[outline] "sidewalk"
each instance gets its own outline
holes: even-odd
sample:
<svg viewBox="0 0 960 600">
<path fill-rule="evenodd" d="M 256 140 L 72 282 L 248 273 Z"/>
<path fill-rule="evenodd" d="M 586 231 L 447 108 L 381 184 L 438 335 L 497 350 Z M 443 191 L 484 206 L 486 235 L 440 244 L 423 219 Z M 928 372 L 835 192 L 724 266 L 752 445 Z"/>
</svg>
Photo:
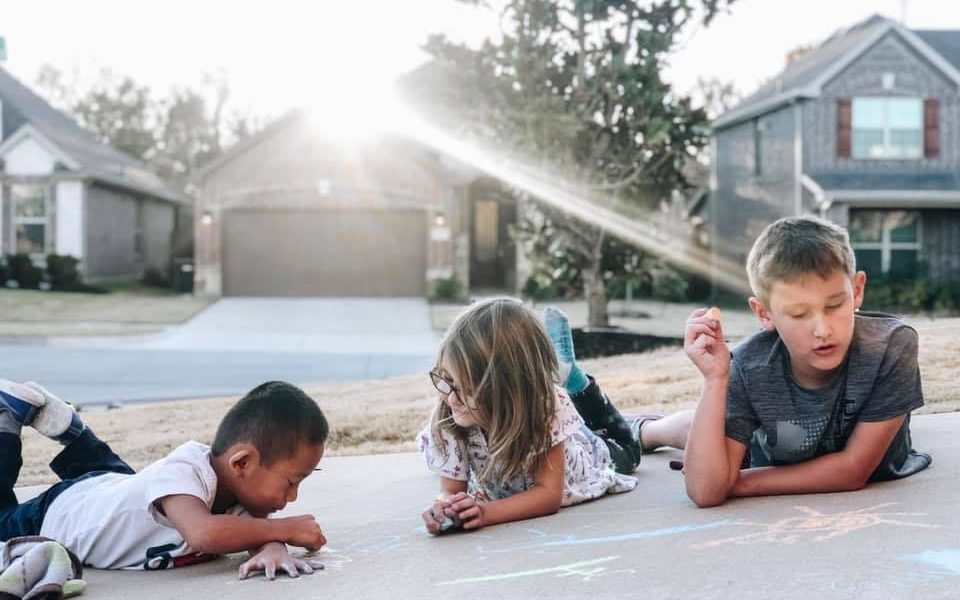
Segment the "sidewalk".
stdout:
<svg viewBox="0 0 960 600">
<path fill-rule="evenodd" d="M 612 326 L 621 326 L 639 333 L 667 337 L 681 338 L 686 320 L 692 311 L 705 305 L 689 303 L 672 303 L 649 300 L 633 300 L 626 308 L 624 301 L 616 300 L 610 302 L 608 309 Z M 755 316 L 744 305 L 743 309 L 723 309 L 722 316 L 724 331 L 729 338 L 738 339 L 745 337 L 760 329 Z M 573 301 L 551 301 L 532 305 L 533 309 L 539 313 L 545 306 L 556 306 L 566 313 L 572 327 L 582 327 L 587 324 L 588 314 L 587 304 L 583 299 Z M 462 304 L 432 304 L 433 328 L 443 332 L 466 306 Z"/>
<path fill-rule="evenodd" d="M 308 479 L 301 488 L 300 500 L 285 513 L 316 513 L 330 542 L 320 555 L 326 570 L 294 581 L 280 575 L 275 582 L 235 579 L 241 555 L 202 565 L 158 573 L 87 571 L 89 598 L 124 599 L 134 594 L 141 599 L 228 597 L 234 600 L 313 598 L 598 598 L 789 598 L 953 598 L 960 583 L 960 523 L 955 516 L 960 492 L 960 413 L 916 417 L 914 421 L 914 444 L 935 457 L 933 467 L 907 480 L 871 485 L 862 492 L 737 500 L 715 509 L 697 510 L 685 496 L 681 473 L 669 470 L 666 463 L 680 454 L 669 450 L 644 457 L 638 490 L 565 509 L 553 516 L 435 538 L 426 535 L 418 517 L 438 487 L 417 454 L 399 454 L 322 460 L 323 471 Z"/>
</svg>

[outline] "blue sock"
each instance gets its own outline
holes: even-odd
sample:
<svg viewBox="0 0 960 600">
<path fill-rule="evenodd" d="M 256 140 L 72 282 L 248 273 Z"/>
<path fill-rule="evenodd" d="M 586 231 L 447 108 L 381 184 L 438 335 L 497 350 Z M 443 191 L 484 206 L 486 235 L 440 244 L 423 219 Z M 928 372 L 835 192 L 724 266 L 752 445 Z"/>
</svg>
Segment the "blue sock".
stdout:
<svg viewBox="0 0 960 600">
<path fill-rule="evenodd" d="M 584 390 L 589 384 L 589 379 L 576 363 L 572 333 L 566 316 L 558 309 L 552 306 L 544 309 L 543 318 L 547 331 L 561 366 L 561 372 L 569 366 L 569 374 L 563 384 L 565 389 L 571 394 L 576 394 Z"/>
</svg>

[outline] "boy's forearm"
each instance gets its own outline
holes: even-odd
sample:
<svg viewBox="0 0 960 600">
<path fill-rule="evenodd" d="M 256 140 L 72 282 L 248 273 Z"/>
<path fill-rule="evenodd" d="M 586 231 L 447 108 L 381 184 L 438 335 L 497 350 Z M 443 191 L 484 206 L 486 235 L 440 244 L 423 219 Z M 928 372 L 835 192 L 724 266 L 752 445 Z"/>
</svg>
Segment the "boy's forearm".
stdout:
<svg viewBox="0 0 960 600">
<path fill-rule="evenodd" d="M 684 463 L 685 483 L 688 496 L 699 506 L 704 507 L 722 503 L 728 496 L 731 484 L 725 430 L 726 399 L 728 379 L 724 378 L 705 379 L 702 394 L 693 418 L 684 455 Z"/>
<path fill-rule="evenodd" d="M 197 541 L 192 544 L 195 550 L 213 554 L 223 554 L 244 551 L 259 548 L 270 542 L 286 542 L 290 536 L 285 519 L 269 519 L 232 515 L 212 515 L 204 526 L 205 531 L 196 533 Z"/>
<path fill-rule="evenodd" d="M 860 489 L 865 485 L 869 474 L 864 474 L 862 470 L 851 466 L 851 460 L 842 452 L 824 455 L 805 462 L 786 466 L 764 467 L 742 470 L 736 483 L 731 491 L 731 496 L 742 497 L 753 496 L 853 491 Z"/>
</svg>

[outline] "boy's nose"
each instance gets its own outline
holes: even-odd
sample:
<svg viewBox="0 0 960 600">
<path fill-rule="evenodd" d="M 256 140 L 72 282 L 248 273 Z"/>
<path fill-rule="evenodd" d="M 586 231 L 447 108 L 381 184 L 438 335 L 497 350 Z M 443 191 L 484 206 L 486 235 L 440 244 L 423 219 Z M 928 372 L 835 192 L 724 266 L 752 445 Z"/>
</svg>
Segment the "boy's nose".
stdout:
<svg viewBox="0 0 960 600">
<path fill-rule="evenodd" d="M 821 315 L 816 321 L 814 330 L 814 334 L 816 338 L 824 340 L 828 339 L 832 333 L 832 329 L 829 324 L 826 318 Z"/>
</svg>

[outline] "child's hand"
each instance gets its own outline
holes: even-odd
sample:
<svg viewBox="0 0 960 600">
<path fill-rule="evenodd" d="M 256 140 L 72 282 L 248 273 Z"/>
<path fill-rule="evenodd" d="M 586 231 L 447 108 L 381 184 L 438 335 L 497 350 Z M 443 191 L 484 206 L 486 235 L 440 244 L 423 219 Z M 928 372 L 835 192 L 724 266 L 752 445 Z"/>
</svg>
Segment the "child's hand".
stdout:
<svg viewBox="0 0 960 600">
<path fill-rule="evenodd" d="M 447 500 L 451 509 L 455 512 L 456 516 L 461 522 L 464 529 L 477 529 L 486 525 L 484 517 L 484 506 L 477 502 L 476 498 L 464 492 L 460 492 L 451 496 Z"/>
<path fill-rule="evenodd" d="M 451 507 L 449 499 L 441 498 L 437 498 L 431 506 L 421 514 L 423 519 L 428 533 L 434 535 L 461 528 L 462 524 L 457 516 L 457 514 Z"/>
<path fill-rule="evenodd" d="M 254 555 L 239 567 L 239 579 L 246 579 L 252 572 L 264 571 L 267 580 L 274 580 L 276 571 L 278 567 L 284 571 L 292 578 L 298 578 L 300 573 L 311 574 L 317 569 L 323 569 L 323 564 L 315 563 L 292 557 L 283 543 L 277 542 L 270 542 L 261 547 Z"/>
<path fill-rule="evenodd" d="M 697 309 L 691 314 L 686 323 L 684 338 L 684 350 L 688 356 L 706 378 L 726 377 L 729 371 L 730 357 L 730 352 L 725 342 L 720 322 L 709 315 L 707 309 Z"/>
<path fill-rule="evenodd" d="M 284 538 L 285 542 L 292 545 L 302 547 L 308 550 L 317 550 L 327 543 L 322 531 L 312 514 L 281 518 L 276 521 L 284 521 L 289 533 Z"/>
</svg>

